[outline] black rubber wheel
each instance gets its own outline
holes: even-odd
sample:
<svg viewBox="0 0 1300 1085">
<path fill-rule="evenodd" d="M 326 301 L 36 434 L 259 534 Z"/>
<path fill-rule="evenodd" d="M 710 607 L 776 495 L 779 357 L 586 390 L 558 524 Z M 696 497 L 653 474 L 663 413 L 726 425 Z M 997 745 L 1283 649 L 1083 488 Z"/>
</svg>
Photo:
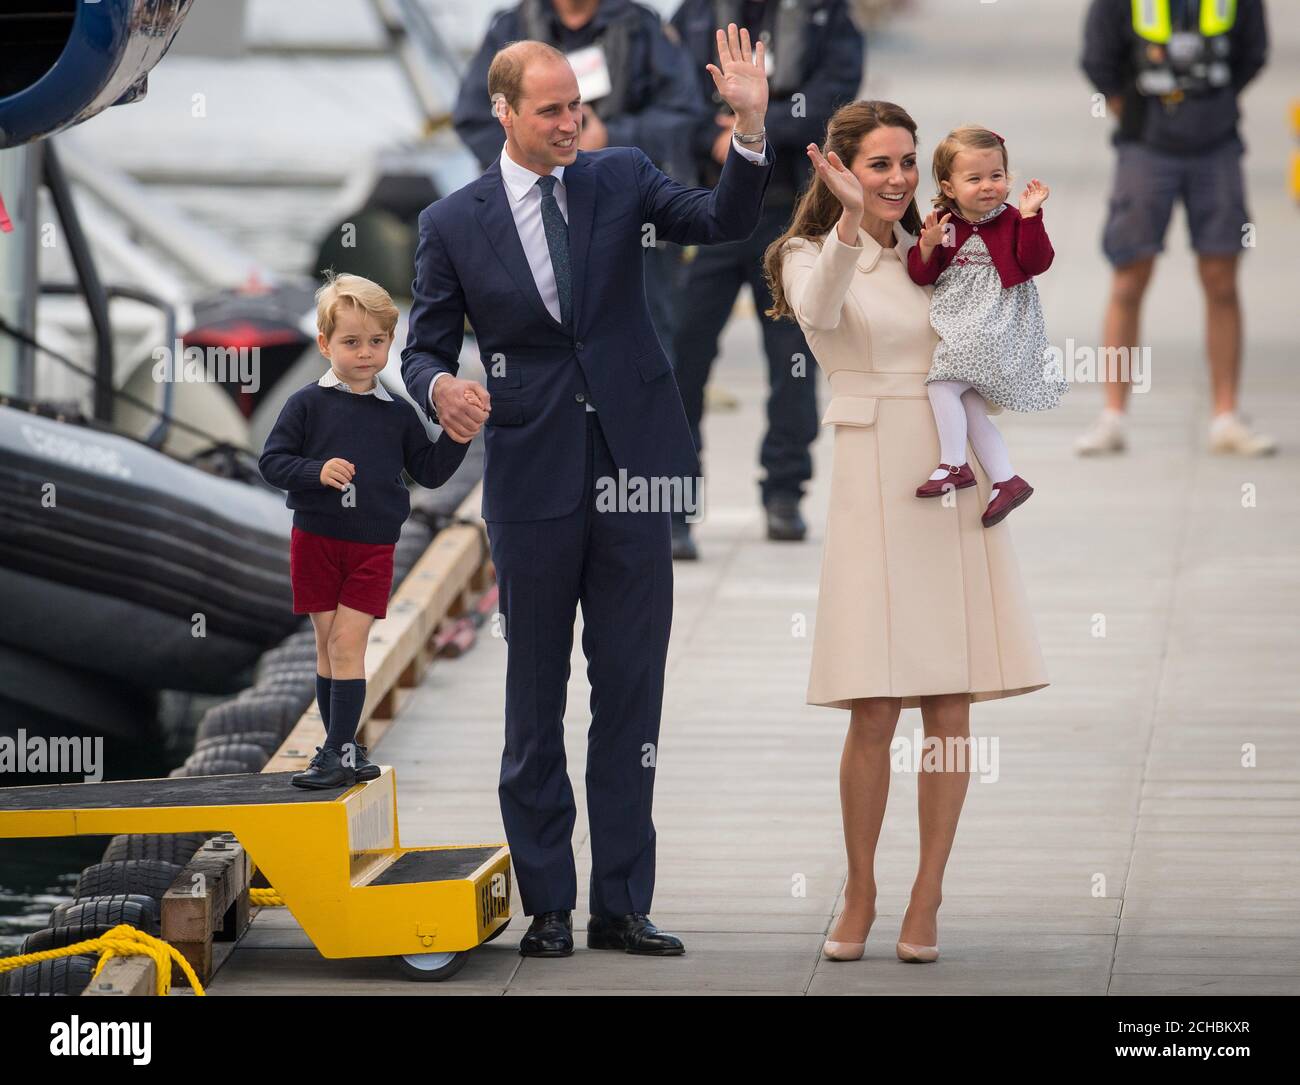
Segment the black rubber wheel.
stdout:
<svg viewBox="0 0 1300 1085">
<path fill-rule="evenodd" d="M 218 736 L 196 747 L 187 760 L 191 763 L 213 760 L 237 762 L 248 766 L 244 771 L 259 772 L 269 758 L 269 751 L 262 745 L 234 741 L 232 736 Z"/>
<path fill-rule="evenodd" d="M 240 694 L 235 700 L 226 702 L 209 710 L 200 723 L 196 733 L 196 738 L 206 738 L 221 734 L 244 732 L 274 732 L 283 736 L 291 730 L 308 706 L 311 697 L 297 697 L 276 693 L 262 693 L 254 686 Z"/>
<path fill-rule="evenodd" d="M 259 680 L 271 669 L 282 663 L 291 663 L 309 662 L 314 665 L 316 660 L 315 629 L 307 629 L 291 635 L 275 647 L 270 649 L 261 656 L 255 669 L 255 681 Z"/>
<path fill-rule="evenodd" d="M 254 693 L 260 695 L 277 695 L 290 697 L 305 708 L 315 696 L 315 663 L 309 667 L 298 666 L 270 671 L 249 688 L 250 695 Z"/>
<path fill-rule="evenodd" d="M 261 750 L 269 756 L 279 749 L 284 740 L 280 735 L 269 731 L 261 732 L 248 731 L 209 736 L 199 739 L 192 750 L 195 754 L 225 747 L 236 746 L 240 747 L 251 746 Z"/>
<path fill-rule="evenodd" d="M 258 750 L 259 755 L 256 759 L 230 757 L 220 750 L 208 750 L 191 754 L 186 763 L 189 776 L 205 776 L 258 773 L 268 760 L 265 751 Z"/>
<path fill-rule="evenodd" d="M 109 923 L 92 925 L 83 929 L 71 927 L 45 928 L 29 933 L 23 940 L 19 953 L 24 954 L 64 947 L 100 936 L 119 924 Z M 138 924 L 130 924 L 137 929 L 156 936 L 160 933 L 157 929 L 149 930 Z"/>
<path fill-rule="evenodd" d="M 407 979 L 423 982 L 442 982 L 456 975 L 465 965 L 470 951 L 460 951 L 446 954 L 425 954 L 394 957 L 399 972 Z M 433 959 L 447 958 L 445 962 Z"/>
<path fill-rule="evenodd" d="M 69 930 L 75 937 L 70 938 L 73 942 L 89 937 L 113 926 L 125 923 L 155 935 L 160 934 L 160 907 L 157 899 L 141 894 L 117 894 L 71 901 L 58 905 L 52 910 L 48 927 L 58 930 Z"/>
<path fill-rule="evenodd" d="M 141 859 L 100 863 L 85 868 L 77 881 L 74 897 L 79 900 L 97 897 L 127 894 L 141 894 L 159 901 L 184 868 L 179 864 L 155 860 Z"/>
<path fill-rule="evenodd" d="M 106 847 L 101 862 L 112 862 L 131 859 L 145 859 L 158 860 L 184 865 L 209 838 L 209 834 L 199 833 L 177 834 L 126 834 L 114 836 Z"/>
<path fill-rule="evenodd" d="M 80 995 L 89 983 L 98 960 L 96 955 L 78 955 L 39 962 L 8 973 L 4 994 L 11 996 L 36 995 Z"/>
</svg>

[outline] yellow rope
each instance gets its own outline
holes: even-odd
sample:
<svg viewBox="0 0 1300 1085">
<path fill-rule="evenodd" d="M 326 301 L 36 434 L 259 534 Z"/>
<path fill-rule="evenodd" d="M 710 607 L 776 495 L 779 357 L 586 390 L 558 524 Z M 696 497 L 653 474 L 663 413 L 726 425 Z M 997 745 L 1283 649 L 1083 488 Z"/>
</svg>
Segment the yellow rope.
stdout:
<svg viewBox="0 0 1300 1085">
<path fill-rule="evenodd" d="M 266 907 L 285 907 L 285 902 L 274 888 L 249 888 L 250 904 Z"/>
<path fill-rule="evenodd" d="M 47 960 L 90 953 L 100 953 L 100 958 L 92 977 L 97 978 L 105 963 L 114 957 L 140 955 L 149 956 L 154 960 L 158 995 L 168 995 L 171 984 L 172 961 L 176 963 L 185 974 L 195 994 L 201 996 L 205 993 L 189 962 L 171 944 L 125 924 L 121 924 L 112 928 L 103 935 L 64 947 L 0 959 L 0 974 Z"/>
</svg>

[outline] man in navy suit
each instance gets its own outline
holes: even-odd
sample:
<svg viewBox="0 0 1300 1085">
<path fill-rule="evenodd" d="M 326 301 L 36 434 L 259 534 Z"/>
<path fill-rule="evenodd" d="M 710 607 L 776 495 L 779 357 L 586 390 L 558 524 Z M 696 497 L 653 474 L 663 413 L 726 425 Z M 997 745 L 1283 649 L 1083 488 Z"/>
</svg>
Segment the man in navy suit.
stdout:
<svg viewBox="0 0 1300 1085">
<path fill-rule="evenodd" d="M 525 956 L 567 957 L 573 950 L 571 913 L 578 892 L 571 836 L 577 814 L 566 766 L 563 727 L 576 607 L 581 603 L 592 710 L 586 776 L 591 852 L 589 947 L 657 955 L 682 954 L 682 942 L 649 921 L 656 861 L 651 806 L 673 597 L 670 516 L 674 502 L 692 503 L 699 464 L 677 385 L 647 308 L 641 246 L 665 239 L 684 245 L 742 240 L 755 230 L 774 159 L 763 134 L 768 95 L 763 48 L 733 24 L 717 33 L 720 67 L 706 66 L 737 118 L 734 144 L 715 189 L 687 188 L 667 177 L 636 148 L 577 149 L 583 113 L 576 76 L 561 52 L 539 41 L 514 42 L 499 51 L 488 72 L 488 91 L 505 134 L 503 153 L 480 178 L 421 212 L 412 308 L 401 370 L 409 393 L 459 442 L 486 426 L 482 510 L 498 580 L 508 650 L 505 737 L 498 794 L 524 909 L 534 919 L 519 948 Z M 465 317 L 473 326 L 488 388 L 456 377 Z"/>
</svg>

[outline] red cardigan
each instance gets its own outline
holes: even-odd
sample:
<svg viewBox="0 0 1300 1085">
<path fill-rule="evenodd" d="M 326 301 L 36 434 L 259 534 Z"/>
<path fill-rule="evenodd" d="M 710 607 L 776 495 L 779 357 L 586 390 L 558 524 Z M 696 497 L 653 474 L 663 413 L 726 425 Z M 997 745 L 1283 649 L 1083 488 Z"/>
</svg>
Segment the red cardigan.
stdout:
<svg viewBox="0 0 1300 1085">
<path fill-rule="evenodd" d="M 1033 216 L 1024 219 L 1017 208 L 1007 204 L 1006 209 L 989 222 L 973 225 L 954 211 L 949 225 L 956 229 L 951 246 L 939 245 L 932 251 L 929 262 L 921 262 L 921 243 L 911 246 L 907 254 L 907 269 L 912 280 L 919 285 L 933 285 L 972 233 L 980 233 L 998 272 L 1004 288 L 1014 286 L 1046 271 L 1053 261 L 1054 252 L 1044 228 L 1042 208 Z"/>
</svg>

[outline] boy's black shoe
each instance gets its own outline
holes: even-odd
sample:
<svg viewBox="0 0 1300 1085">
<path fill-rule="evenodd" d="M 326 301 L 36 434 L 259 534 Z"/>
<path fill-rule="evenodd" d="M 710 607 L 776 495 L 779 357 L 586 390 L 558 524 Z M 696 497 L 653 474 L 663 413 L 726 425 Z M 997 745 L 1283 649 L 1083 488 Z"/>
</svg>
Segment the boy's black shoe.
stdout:
<svg viewBox="0 0 1300 1085">
<path fill-rule="evenodd" d="M 381 767 L 368 759 L 366 746 L 354 742 L 345 747 L 345 752 L 351 747 L 351 766 L 354 770 L 358 781 L 364 782 L 376 779 L 381 775 Z"/>
<path fill-rule="evenodd" d="M 644 913 L 633 913 L 618 917 L 609 917 L 593 915 L 589 919 L 587 944 L 590 949 L 622 950 L 630 954 L 670 956 L 685 953 L 682 941 L 675 936 L 659 930 Z"/>
<path fill-rule="evenodd" d="M 295 774 L 291 779 L 293 785 L 301 788 L 316 789 L 326 789 L 353 785 L 358 781 L 354 770 L 344 765 L 339 751 L 327 746 L 317 748 L 317 752 L 310 763 L 309 768 L 303 772 Z"/>
</svg>

